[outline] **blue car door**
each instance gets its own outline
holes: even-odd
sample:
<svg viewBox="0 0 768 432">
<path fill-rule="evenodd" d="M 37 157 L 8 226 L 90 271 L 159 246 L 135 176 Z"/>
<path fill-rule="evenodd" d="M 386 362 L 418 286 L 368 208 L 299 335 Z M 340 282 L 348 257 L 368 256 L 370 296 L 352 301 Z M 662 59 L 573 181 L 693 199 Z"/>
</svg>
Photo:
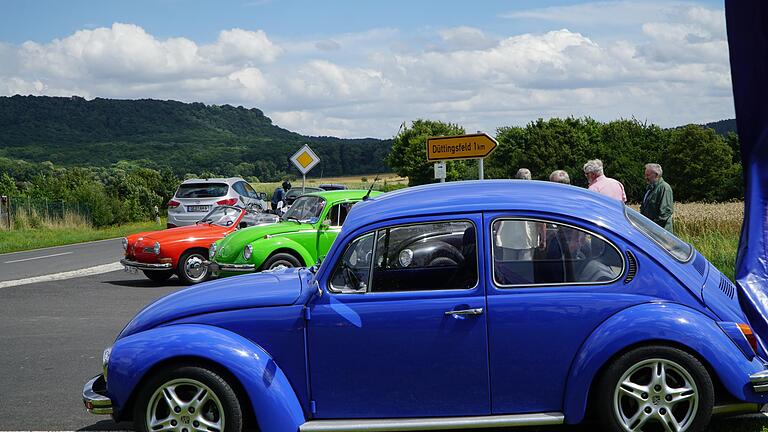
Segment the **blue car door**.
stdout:
<svg viewBox="0 0 768 432">
<path fill-rule="evenodd" d="M 308 326 L 308 353 L 311 395 L 315 408 L 314 418 L 366 418 L 425 417 L 490 414 L 485 293 L 482 272 L 482 239 L 478 234 L 482 221 L 481 215 L 463 215 L 459 218 L 427 221 L 405 220 L 378 226 L 354 238 L 340 250 L 333 268 L 321 283 L 327 292 L 311 305 Z"/>
<path fill-rule="evenodd" d="M 596 232 L 581 227 L 579 223 L 511 213 L 487 213 L 485 217 L 486 237 L 490 256 L 486 263 L 488 302 L 489 350 L 493 414 L 561 411 L 567 378 L 573 360 L 583 342 L 601 322 L 619 310 L 644 301 L 644 297 L 632 294 L 632 286 L 624 283 L 627 256 L 615 244 Z"/>
</svg>

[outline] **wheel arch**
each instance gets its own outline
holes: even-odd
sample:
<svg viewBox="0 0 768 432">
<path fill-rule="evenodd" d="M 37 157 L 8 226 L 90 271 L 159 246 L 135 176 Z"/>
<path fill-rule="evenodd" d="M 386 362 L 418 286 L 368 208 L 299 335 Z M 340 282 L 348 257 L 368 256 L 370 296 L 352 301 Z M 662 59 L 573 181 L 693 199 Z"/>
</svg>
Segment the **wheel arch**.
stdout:
<svg viewBox="0 0 768 432">
<path fill-rule="evenodd" d="M 270 251 L 264 258 L 261 262 L 261 266 L 274 255 L 281 253 L 289 254 L 290 255 L 297 259 L 302 266 L 306 266 L 312 262 L 312 258 L 307 250 L 297 244 L 295 245 L 299 247 L 294 247 L 286 245 Z"/>
<path fill-rule="evenodd" d="M 195 251 L 201 253 L 205 259 L 209 259 L 208 258 L 209 249 L 198 245 L 194 245 L 196 246 L 191 246 L 185 249 L 180 253 L 178 255 L 174 268 L 175 271 L 178 271 L 178 267 L 181 262 L 181 258 L 188 253 Z"/>
<path fill-rule="evenodd" d="M 297 396 L 283 371 L 263 348 L 239 335 L 223 329 L 200 324 L 180 324 L 156 328 L 132 335 L 117 341 L 113 347 L 108 374 L 107 389 L 116 409 L 116 416 L 121 419 L 131 416 L 137 393 L 154 372 L 166 367 L 194 364 L 208 367 L 232 380 L 231 384 L 243 404 L 243 412 L 258 424 L 261 430 L 295 432 L 306 418 Z"/>
<path fill-rule="evenodd" d="M 755 394 L 749 390 L 749 374 L 762 369 L 757 360 L 749 361 L 738 348 L 713 320 L 694 310 L 681 305 L 668 303 L 648 303 L 626 309 L 606 320 L 585 340 L 574 359 L 567 378 L 564 395 L 563 410 L 568 424 L 580 423 L 586 415 L 588 403 L 593 401 L 593 391 L 596 383 L 605 367 L 621 355 L 629 351 L 643 346 L 662 345 L 680 349 L 697 358 L 710 374 L 716 393 L 719 389 L 734 398 L 743 401 L 757 402 Z"/>
<path fill-rule="evenodd" d="M 191 355 L 182 355 L 177 357 L 169 357 L 153 365 L 141 378 L 136 384 L 133 392 L 132 392 L 121 410 L 121 416 L 116 420 L 132 420 L 133 410 L 136 398 L 139 392 L 147 383 L 153 375 L 164 369 L 173 367 L 194 366 L 210 370 L 225 379 L 235 392 L 241 404 L 241 409 L 243 410 L 244 424 L 249 425 L 254 425 L 256 421 L 251 399 L 241 382 L 229 369 L 221 364 L 201 356 Z"/>
</svg>

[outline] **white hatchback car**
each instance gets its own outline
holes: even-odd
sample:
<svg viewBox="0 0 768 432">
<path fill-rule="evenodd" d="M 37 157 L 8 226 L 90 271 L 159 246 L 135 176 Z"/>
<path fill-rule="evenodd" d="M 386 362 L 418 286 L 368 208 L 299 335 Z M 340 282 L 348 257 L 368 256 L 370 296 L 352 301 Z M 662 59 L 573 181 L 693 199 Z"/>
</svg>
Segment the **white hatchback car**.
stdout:
<svg viewBox="0 0 768 432">
<path fill-rule="evenodd" d="M 214 207 L 218 205 L 226 205 L 243 207 L 250 204 L 256 209 L 262 211 L 267 210 L 266 193 L 257 193 L 251 185 L 243 179 L 238 177 L 228 178 L 191 179 L 186 180 L 179 186 L 174 196 L 168 203 L 168 217 L 167 224 L 168 228 L 191 225 L 198 221 Z"/>
</svg>

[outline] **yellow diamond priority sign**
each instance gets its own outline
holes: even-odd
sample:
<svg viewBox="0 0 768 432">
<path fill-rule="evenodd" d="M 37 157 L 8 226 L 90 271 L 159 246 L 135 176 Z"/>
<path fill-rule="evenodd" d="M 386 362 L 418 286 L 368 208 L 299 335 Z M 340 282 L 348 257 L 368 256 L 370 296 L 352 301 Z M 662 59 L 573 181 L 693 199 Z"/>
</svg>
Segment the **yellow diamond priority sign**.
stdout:
<svg viewBox="0 0 768 432">
<path fill-rule="evenodd" d="M 296 152 L 290 159 L 293 164 L 297 167 L 302 174 L 306 174 L 308 172 L 316 165 L 320 162 L 320 158 L 315 154 L 309 146 L 305 144 L 305 145 Z"/>
</svg>

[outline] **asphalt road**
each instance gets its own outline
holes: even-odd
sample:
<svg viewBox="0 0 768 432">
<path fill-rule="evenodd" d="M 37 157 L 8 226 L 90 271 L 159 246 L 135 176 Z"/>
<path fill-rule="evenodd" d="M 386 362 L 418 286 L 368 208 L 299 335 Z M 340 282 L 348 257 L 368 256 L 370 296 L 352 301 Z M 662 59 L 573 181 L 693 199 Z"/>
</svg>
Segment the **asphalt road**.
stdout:
<svg viewBox="0 0 768 432">
<path fill-rule="evenodd" d="M 108 416 L 95 416 L 85 412 L 81 399 L 82 386 L 89 379 L 100 372 L 101 353 L 136 312 L 155 298 L 182 288 L 177 279 L 172 277 L 164 286 L 155 285 L 141 274 L 128 274 L 120 270 L 91 276 L 15 286 L 0 287 L 0 430 L 119 430 L 132 429 L 132 423 L 115 424 Z M 70 271 L 92 265 L 112 262 L 120 256 L 120 240 L 36 251 L 0 256 L 0 281 L 40 275 L 34 268 L 18 268 L 35 261 L 45 262 L 48 268 Z M 753 417 L 749 419 L 725 419 L 714 421 L 710 432 L 730 431 L 757 432 L 768 426 L 767 417 Z M 579 427 L 563 427 L 540 429 L 514 429 L 519 432 L 551 430 L 563 432 L 582 432 L 594 430 L 594 425 Z M 39 257 L 70 251 L 74 253 L 11 263 L 7 262 L 16 259 Z M 95 257 L 90 251 L 101 250 L 101 256 Z"/>
<path fill-rule="evenodd" d="M 121 239 L 106 240 L 65 246 L 61 246 L 14 253 L 0 254 L 0 282 L 77 270 L 116 262 L 123 257 Z"/>
</svg>

